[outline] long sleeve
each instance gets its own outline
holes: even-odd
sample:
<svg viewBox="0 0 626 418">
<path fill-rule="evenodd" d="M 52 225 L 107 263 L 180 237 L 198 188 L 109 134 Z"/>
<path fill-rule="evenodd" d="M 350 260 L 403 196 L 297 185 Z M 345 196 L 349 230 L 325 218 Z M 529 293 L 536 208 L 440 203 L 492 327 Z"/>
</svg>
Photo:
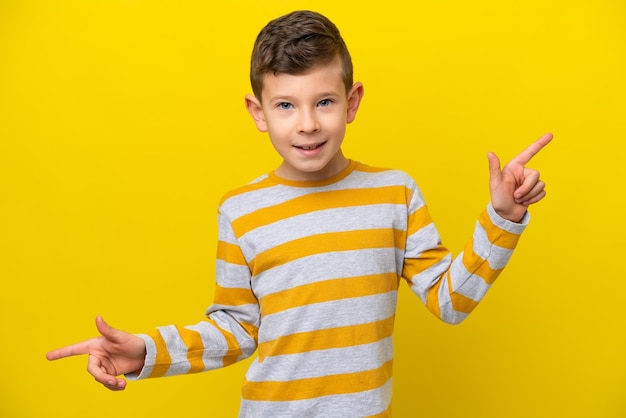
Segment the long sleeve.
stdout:
<svg viewBox="0 0 626 418">
<path fill-rule="evenodd" d="M 508 262 L 521 234 L 528 224 L 529 214 L 525 215 L 521 223 L 514 223 L 500 217 L 490 204 L 480 215 L 476 223 L 473 235 L 466 244 L 463 251 L 453 260 L 450 252 L 442 245 L 434 224 L 429 215 L 419 190 L 415 188 L 410 202 L 409 217 L 403 274 L 413 292 L 417 294 L 431 312 L 447 323 L 456 324 L 464 320 L 480 301 Z"/>
<path fill-rule="evenodd" d="M 179 326 L 173 325 L 160 327 L 147 334 L 138 334 L 146 343 L 147 353 L 144 368 L 136 378 L 149 378 L 199 372 L 224 367 L 252 355 L 256 349 L 258 330 L 260 319 L 258 302 L 250 287 L 250 272 L 227 217 L 220 213 L 218 218 L 219 222 L 219 235 L 216 265 L 216 287 L 214 303 L 206 312 L 206 320 L 190 326 Z"/>
</svg>

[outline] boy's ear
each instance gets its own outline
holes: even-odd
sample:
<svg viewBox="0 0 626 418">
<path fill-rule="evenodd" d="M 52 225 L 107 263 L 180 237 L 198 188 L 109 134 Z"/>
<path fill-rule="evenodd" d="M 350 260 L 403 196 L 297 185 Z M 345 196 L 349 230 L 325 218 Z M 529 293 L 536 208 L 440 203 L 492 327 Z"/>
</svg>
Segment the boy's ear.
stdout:
<svg viewBox="0 0 626 418">
<path fill-rule="evenodd" d="M 362 82 L 356 82 L 352 87 L 348 95 L 347 118 L 347 123 L 353 122 L 364 94 L 364 88 Z"/>
<path fill-rule="evenodd" d="M 262 132 L 267 132 L 267 123 L 266 123 L 261 103 L 255 96 L 249 94 L 245 96 L 245 102 L 246 108 L 252 117 L 256 125 L 258 130 Z"/>
</svg>

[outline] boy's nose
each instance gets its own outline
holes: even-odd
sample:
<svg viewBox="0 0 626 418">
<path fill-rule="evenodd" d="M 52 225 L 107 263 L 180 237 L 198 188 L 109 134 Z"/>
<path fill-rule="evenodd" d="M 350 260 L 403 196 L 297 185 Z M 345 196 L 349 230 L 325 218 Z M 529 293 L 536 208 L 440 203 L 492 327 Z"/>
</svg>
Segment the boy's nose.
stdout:
<svg viewBox="0 0 626 418">
<path fill-rule="evenodd" d="M 298 131 L 302 133 L 313 133 L 319 131 L 320 125 L 318 120 L 314 112 L 308 111 L 303 111 L 300 115 L 298 127 Z"/>
</svg>

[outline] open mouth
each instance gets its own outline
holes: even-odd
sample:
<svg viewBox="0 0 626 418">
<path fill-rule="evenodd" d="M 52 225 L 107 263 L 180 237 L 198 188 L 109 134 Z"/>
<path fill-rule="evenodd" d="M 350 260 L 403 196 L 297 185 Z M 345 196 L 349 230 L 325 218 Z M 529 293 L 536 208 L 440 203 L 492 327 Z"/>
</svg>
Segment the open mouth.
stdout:
<svg viewBox="0 0 626 418">
<path fill-rule="evenodd" d="M 317 144 L 311 145 L 297 146 L 293 146 L 299 149 L 306 150 L 314 150 L 323 146 L 326 142 L 325 140 L 324 142 Z"/>
</svg>

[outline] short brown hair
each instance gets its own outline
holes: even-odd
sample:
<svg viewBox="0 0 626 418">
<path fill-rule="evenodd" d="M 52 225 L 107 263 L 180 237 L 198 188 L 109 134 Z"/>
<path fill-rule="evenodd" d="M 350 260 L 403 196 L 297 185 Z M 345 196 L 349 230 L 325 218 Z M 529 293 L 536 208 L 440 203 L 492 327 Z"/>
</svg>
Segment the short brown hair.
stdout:
<svg viewBox="0 0 626 418">
<path fill-rule="evenodd" d="M 317 65 L 322 65 L 331 62 L 338 54 L 342 62 L 344 83 L 348 92 L 353 85 L 353 68 L 351 58 L 346 45 L 337 28 L 328 18 L 316 12 L 308 11 L 295 11 L 271 21 L 262 29 L 256 39 L 252 53 L 250 73 L 250 80 L 254 94 L 260 101 L 263 84 L 263 77 L 269 73 L 301 74 Z"/>
</svg>

